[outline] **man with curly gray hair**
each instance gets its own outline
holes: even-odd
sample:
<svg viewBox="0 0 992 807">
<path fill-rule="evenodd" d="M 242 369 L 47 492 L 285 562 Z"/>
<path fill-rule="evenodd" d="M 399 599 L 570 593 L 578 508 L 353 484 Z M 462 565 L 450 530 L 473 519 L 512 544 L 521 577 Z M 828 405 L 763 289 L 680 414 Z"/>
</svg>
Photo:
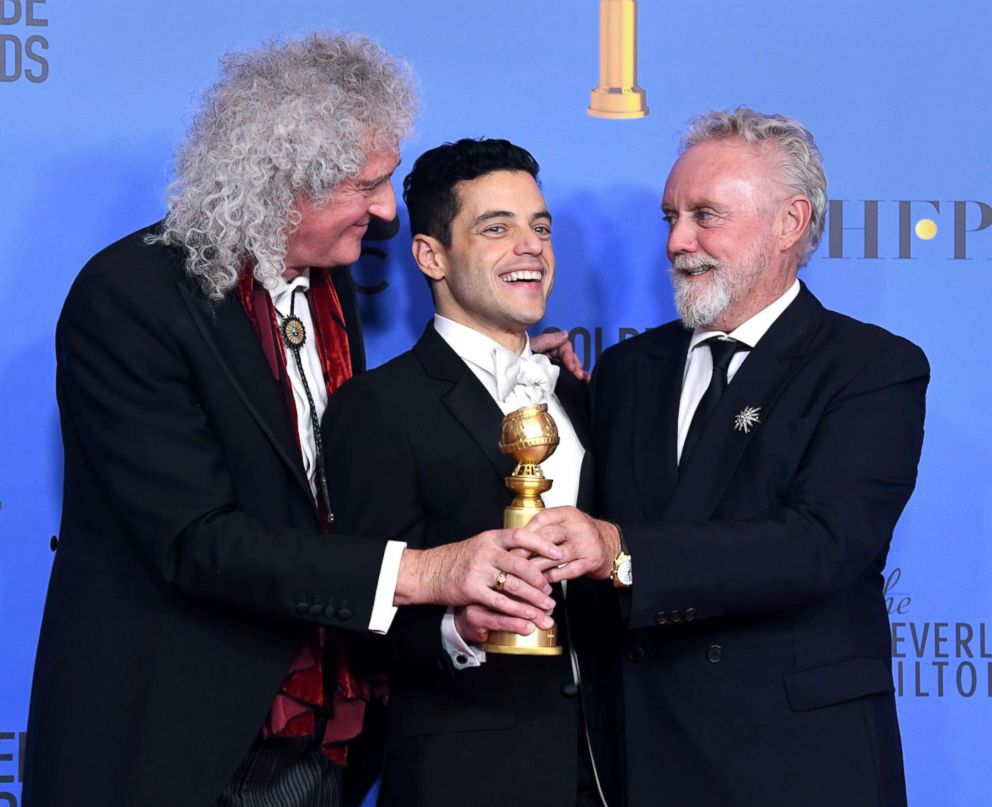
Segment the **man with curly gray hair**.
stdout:
<svg viewBox="0 0 992 807">
<path fill-rule="evenodd" d="M 553 542 L 522 530 L 496 530 L 435 549 L 414 550 L 397 541 L 373 541 L 335 532 L 318 423 L 332 393 L 365 365 L 350 265 L 357 259 L 370 224 L 397 216 L 391 177 L 416 109 L 409 70 L 367 38 L 354 35 L 315 35 L 226 58 L 223 77 L 209 91 L 179 156 L 166 220 L 109 246 L 86 265 L 69 292 L 57 329 L 58 391 L 65 459 L 63 516 L 38 650 L 29 724 L 23 799 L 31 806 L 330 805 L 356 802 L 376 773 L 380 757 L 373 719 L 383 692 L 375 636 L 387 632 L 398 605 L 426 603 L 455 606 L 481 603 L 531 629 L 550 623 L 550 587 L 526 556 L 563 557 Z"/>
<path fill-rule="evenodd" d="M 627 627 L 621 662 L 625 711 L 627 794 L 631 807 L 665 803 L 703 807 L 790 805 L 906 805 L 906 795 L 891 671 L 890 635 L 881 574 L 897 520 L 914 488 L 922 442 L 928 363 L 919 347 L 878 327 L 826 310 L 796 275 L 815 249 L 823 228 L 826 182 L 819 152 L 808 129 L 792 118 L 742 109 L 709 113 L 692 122 L 664 190 L 662 210 L 669 227 L 667 248 L 679 319 L 606 350 L 593 375 L 593 421 L 598 520 L 571 508 L 544 511 L 530 525 L 567 530 L 566 556 L 587 558 L 548 575 L 552 579 L 584 574 L 613 580 Z"/>
</svg>

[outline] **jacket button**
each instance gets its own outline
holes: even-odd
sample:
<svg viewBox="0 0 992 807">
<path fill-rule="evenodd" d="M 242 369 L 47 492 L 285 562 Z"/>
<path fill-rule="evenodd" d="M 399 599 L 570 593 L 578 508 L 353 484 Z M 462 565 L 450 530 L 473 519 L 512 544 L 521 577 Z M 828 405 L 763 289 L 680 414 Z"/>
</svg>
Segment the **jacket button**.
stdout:
<svg viewBox="0 0 992 807">
<path fill-rule="evenodd" d="M 657 624 L 661 625 L 665 625 L 669 624 L 669 618 L 668 614 L 664 611 L 659 611 L 656 615 L 655 619 Z"/>
<path fill-rule="evenodd" d="M 711 645 L 706 652 L 706 659 L 711 663 L 719 663 L 723 657 L 723 648 L 719 645 Z"/>
<path fill-rule="evenodd" d="M 683 618 L 683 614 L 681 610 L 677 609 L 673 609 L 670 615 L 670 619 L 672 623 L 680 623 Z"/>
<path fill-rule="evenodd" d="M 348 604 L 347 600 L 343 600 L 341 606 L 337 612 L 337 616 L 339 620 L 346 621 L 351 617 L 353 613 Z"/>
<path fill-rule="evenodd" d="M 324 607 L 322 606 L 320 602 L 316 602 L 310 606 L 309 611 L 310 615 L 317 617 L 322 615 L 324 611 Z"/>
<path fill-rule="evenodd" d="M 696 609 L 691 607 L 684 610 L 684 616 L 686 621 L 693 621 L 696 613 Z"/>
<path fill-rule="evenodd" d="M 330 600 L 329 603 L 324 610 L 324 617 L 329 620 L 334 618 L 337 614 L 337 610 L 334 605 L 333 600 Z"/>
<path fill-rule="evenodd" d="M 296 612 L 301 615 L 307 614 L 310 610 L 310 604 L 302 599 L 296 604 Z"/>
<path fill-rule="evenodd" d="M 56 551 L 58 547 L 59 541 L 57 536 L 53 535 L 50 540 L 50 548 L 52 552 Z"/>
<path fill-rule="evenodd" d="M 638 662 L 644 659 L 645 655 L 644 647 L 635 644 L 630 646 L 627 652 L 627 659 L 633 662 Z"/>
</svg>

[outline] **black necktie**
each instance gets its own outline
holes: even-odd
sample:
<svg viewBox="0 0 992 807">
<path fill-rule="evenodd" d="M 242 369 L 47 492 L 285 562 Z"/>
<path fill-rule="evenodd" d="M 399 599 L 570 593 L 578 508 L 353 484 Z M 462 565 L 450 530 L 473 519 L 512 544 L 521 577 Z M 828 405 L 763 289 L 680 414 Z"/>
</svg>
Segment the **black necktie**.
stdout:
<svg viewBox="0 0 992 807">
<path fill-rule="evenodd" d="M 710 349 L 713 367 L 710 382 L 695 411 L 686 436 L 679 464 L 679 468 L 685 468 L 690 460 L 707 422 L 728 384 L 727 372 L 731 359 L 737 352 L 750 350 L 749 346 L 736 340 L 719 337 L 712 337 L 704 342 Z"/>
</svg>

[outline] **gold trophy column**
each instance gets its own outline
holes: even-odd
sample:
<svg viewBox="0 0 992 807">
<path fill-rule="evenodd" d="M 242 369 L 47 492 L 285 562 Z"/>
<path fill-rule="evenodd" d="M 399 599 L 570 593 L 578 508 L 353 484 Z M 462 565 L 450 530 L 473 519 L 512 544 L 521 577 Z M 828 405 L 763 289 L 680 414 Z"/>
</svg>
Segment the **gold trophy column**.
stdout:
<svg viewBox="0 0 992 807">
<path fill-rule="evenodd" d="M 526 526 L 534 515 L 545 508 L 540 494 L 551 488 L 552 480 L 545 478 L 540 464 L 554 452 L 559 442 L 557 427 L 545 404 L 520 408 L 506 416 L 502 422 L 500 450 L 517 460 L 517 465 L 510 477 L 505 478 L 506 485 L 516 495 L 504 512 L 504 528 L 521 528 Z M 557 643 L 557 626 L 553 625 L 550 629 L 537 629 L 527 636 L 504 631 L 492 631 L 484 648 L 485 652 L 522 655 L 562 655 L 563 647 Z"/>
<path fill-rule="evenodd" d="M 636 0 L 600 0 L 600 71 L 599 86 L 591 92 L 591 101 L 588 110 L 589 115 L 605 118 L 635 118 L 647 115 L 646 94 L 637 84 L 637 22 Z"/>
</svg>

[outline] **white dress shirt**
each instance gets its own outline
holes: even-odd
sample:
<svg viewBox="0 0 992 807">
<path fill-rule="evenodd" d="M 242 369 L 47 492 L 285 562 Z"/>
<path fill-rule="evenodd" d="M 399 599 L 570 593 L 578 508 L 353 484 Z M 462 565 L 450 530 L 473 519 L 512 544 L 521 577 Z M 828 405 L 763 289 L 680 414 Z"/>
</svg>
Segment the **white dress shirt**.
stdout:
<svg viewBox="0 0 992 807">
<path fill-rule="evenodd" d="M 497 373 L 518 358 L 512 351 L 473 329 L 436 314 L 433 324 L 437 332 L 465 363 L 493 398 L 504 415 L 535 403 L 546 403 L 558 429 L 560 442 L 554 454 L 541 464 L 546 476 L 554 481 L 551 489 L 541 496 L 548 507 L 576 504 L 581 466 L 585 452 L 568 417 L 553 391 L 553 386 L 535 399 L 534 391 L 515 387 L 505 392 L 505 398 L 501 399 L 499 388 Z M 454 609 L 449 608 L 442 621 L 442 642 L 456 669 L 478 666 L 485 661 L 485 650 L 465 642 L 454 627 Z M 557 367 L 551 366 L 548 358 L 532 353 L 528 337 L 519 358 L 548 364 L 553 380 L 557 379 Z"/>
<path fill-rule="evenodd" d="M 681 393 L 678 419 L 677 446 L 677 456 L 680 460 L 682 451 L 692 418 L 699 403 L 709 385 L 713 368 L 710 349 L 698 349 L 703 342 L 714 336 L 726 336 L 743 343 L 748 349 L 737 352 L 731 359 L 727 374 L 729 384 L 751 351 L 776 320 L 797 297 L 801 285 L 797 279 L 783 295 L 728 334 L 721 331 L 695 329 L 690 340 Z"/>
<path fill-rule="evenodd" d="M 301 363 L 314 404 L 316 420 L 319 424 L 327 406 L 328 398 L 307 295 L 310 285 L 308 269 L 289 282 L 281 278 L 269 293 L 274 307 L 282 319 L 294 314 L 302 322 L 306 332 L 306 339 L 300 351 Z M 293 393 L 303 465 L 314 497 L 318 496 L 316 445 L 310 406 L 297 363 L 290 349 L 283 343 L 287 372 Z M 389 541 L 384 554 L 373 605 L 369 627 L 370 632 L 387 633 L 397 610 L 393 603 L 402 553 L 406 546 L 405 542 Z"/>
</svg>

